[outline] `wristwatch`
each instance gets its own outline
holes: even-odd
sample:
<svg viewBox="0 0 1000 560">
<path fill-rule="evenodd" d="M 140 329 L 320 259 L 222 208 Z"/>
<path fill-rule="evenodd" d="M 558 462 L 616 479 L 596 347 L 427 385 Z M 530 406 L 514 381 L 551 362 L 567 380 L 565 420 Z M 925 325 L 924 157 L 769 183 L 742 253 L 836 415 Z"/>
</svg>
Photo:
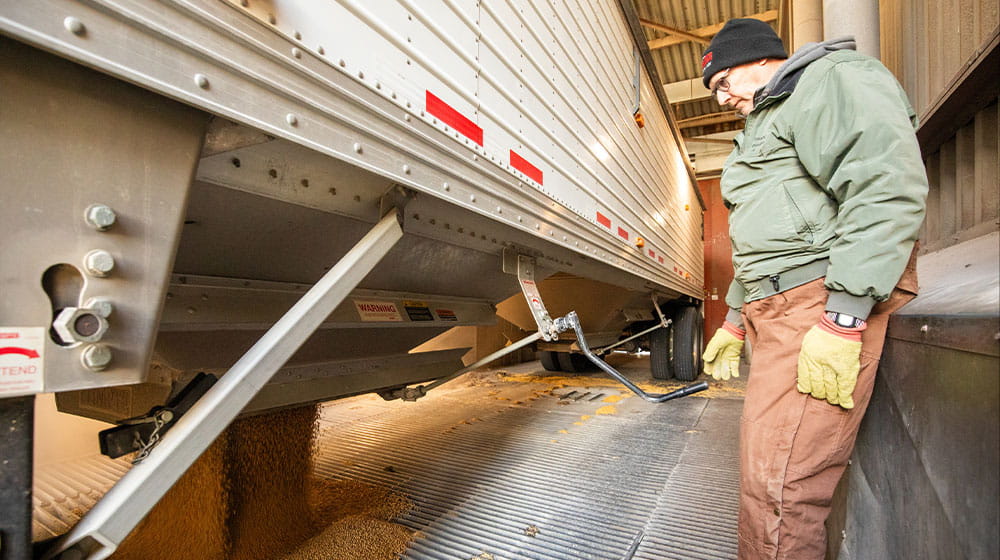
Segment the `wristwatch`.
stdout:
<svg viewBox="0 0 1000 560">
<path fill-rule="evenodd" d="M 827 316 L 838 326 L 846 328 L 857 328 L 864 325 L 865 321 L 856 317 L 842 313 L 834 312 L 827 312 Z"/>
</svg>

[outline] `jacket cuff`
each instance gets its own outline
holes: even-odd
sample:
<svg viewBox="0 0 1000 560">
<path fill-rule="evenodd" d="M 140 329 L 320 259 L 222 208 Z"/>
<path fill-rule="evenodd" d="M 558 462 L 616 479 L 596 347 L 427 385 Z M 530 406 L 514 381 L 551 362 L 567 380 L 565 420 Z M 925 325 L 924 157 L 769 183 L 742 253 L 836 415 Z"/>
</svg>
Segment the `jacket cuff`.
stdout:
<svg viewBox="0 0 1000 560">
<path fill-rule="evenodd" d="M 741 329 L 745 329 L 741 312 L 737 309 L 729 308 L 729 309 L 725 318 L 726 321 Z"/>
<path fill-rule="evenodd" d="M 872 297 L 866 296 L 857 296 L 841 291 L 831 291 L 826 304 L 826 311 L 841 313 L 855 317 L 866 321 L 872 309 L 876 302 Z"/>
</svg>

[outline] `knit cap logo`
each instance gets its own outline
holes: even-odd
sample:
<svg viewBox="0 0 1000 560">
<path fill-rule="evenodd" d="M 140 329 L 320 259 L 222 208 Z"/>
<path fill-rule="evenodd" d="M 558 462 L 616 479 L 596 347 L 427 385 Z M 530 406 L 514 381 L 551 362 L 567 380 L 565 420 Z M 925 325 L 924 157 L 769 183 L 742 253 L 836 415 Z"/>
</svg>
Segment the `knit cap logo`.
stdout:
<svg viewBox="0 0 1000 560">
<path fill-rule="evenodd" d="M 711 64 L 713 57 L 712 51 L 710 51 L 704 55 L 702 59 L 702 70 L 705 70 Z"/>
</svg>

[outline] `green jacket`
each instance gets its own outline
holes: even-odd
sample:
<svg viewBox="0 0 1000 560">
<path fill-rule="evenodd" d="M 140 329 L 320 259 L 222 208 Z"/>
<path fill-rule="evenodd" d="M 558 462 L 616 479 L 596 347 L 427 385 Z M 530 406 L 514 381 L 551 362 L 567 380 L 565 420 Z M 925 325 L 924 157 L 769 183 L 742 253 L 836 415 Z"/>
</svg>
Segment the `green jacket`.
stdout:
<svg viewBox="0 0 1000 560">
<path fill-rule="evenodd" d="M 839 50 L 822 56 L 768 90 L 773 92 L 754 106 L 723 169 L 721 192 L 728 209 L 735 277 L 725 300 L 734 310 L 756 298 L 748 294 L 744 286 L 821 259 L 829 259 L 825 282 L 831 292 L 826 309 L 866 318 L 875 302 L 886 300 L 904 270 L 924 215 L 928 184 L 915 134 L 916 116 L 901 87 L 881 62 L 850 50 Z"/>
</svg>

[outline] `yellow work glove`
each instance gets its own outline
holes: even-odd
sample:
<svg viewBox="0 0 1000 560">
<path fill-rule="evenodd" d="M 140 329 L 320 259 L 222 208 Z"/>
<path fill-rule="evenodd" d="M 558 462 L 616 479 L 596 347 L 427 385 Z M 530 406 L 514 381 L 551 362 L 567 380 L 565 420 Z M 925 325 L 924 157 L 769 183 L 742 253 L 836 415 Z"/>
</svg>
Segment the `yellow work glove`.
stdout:
<svg viewBox="0 0 1000 560">
<path fill-rule="evenodd" d="M 804 337 L 798 359 L 797 378 L 797 388 L 799 392 L 809 394 L 818 399 L 825 399 L 831 404 L 840 406 L 846 410 L 854 407 L 853 395 L 860 369 L 861 333 L 867 327 L 864 323 L 858 328 L 846 328 L 836 325 L 825 314 L 819 324 L 811 328 Z"/>
<path fill-rule="evenodd" d="M 717 380 L 727 380 L 731 377 L 739 377 L 740 356 L 744 343 L 745 331 L 727 320 L 716 332 L 710 340 L 703 355 L 705 373 Z"/>
</svg>

